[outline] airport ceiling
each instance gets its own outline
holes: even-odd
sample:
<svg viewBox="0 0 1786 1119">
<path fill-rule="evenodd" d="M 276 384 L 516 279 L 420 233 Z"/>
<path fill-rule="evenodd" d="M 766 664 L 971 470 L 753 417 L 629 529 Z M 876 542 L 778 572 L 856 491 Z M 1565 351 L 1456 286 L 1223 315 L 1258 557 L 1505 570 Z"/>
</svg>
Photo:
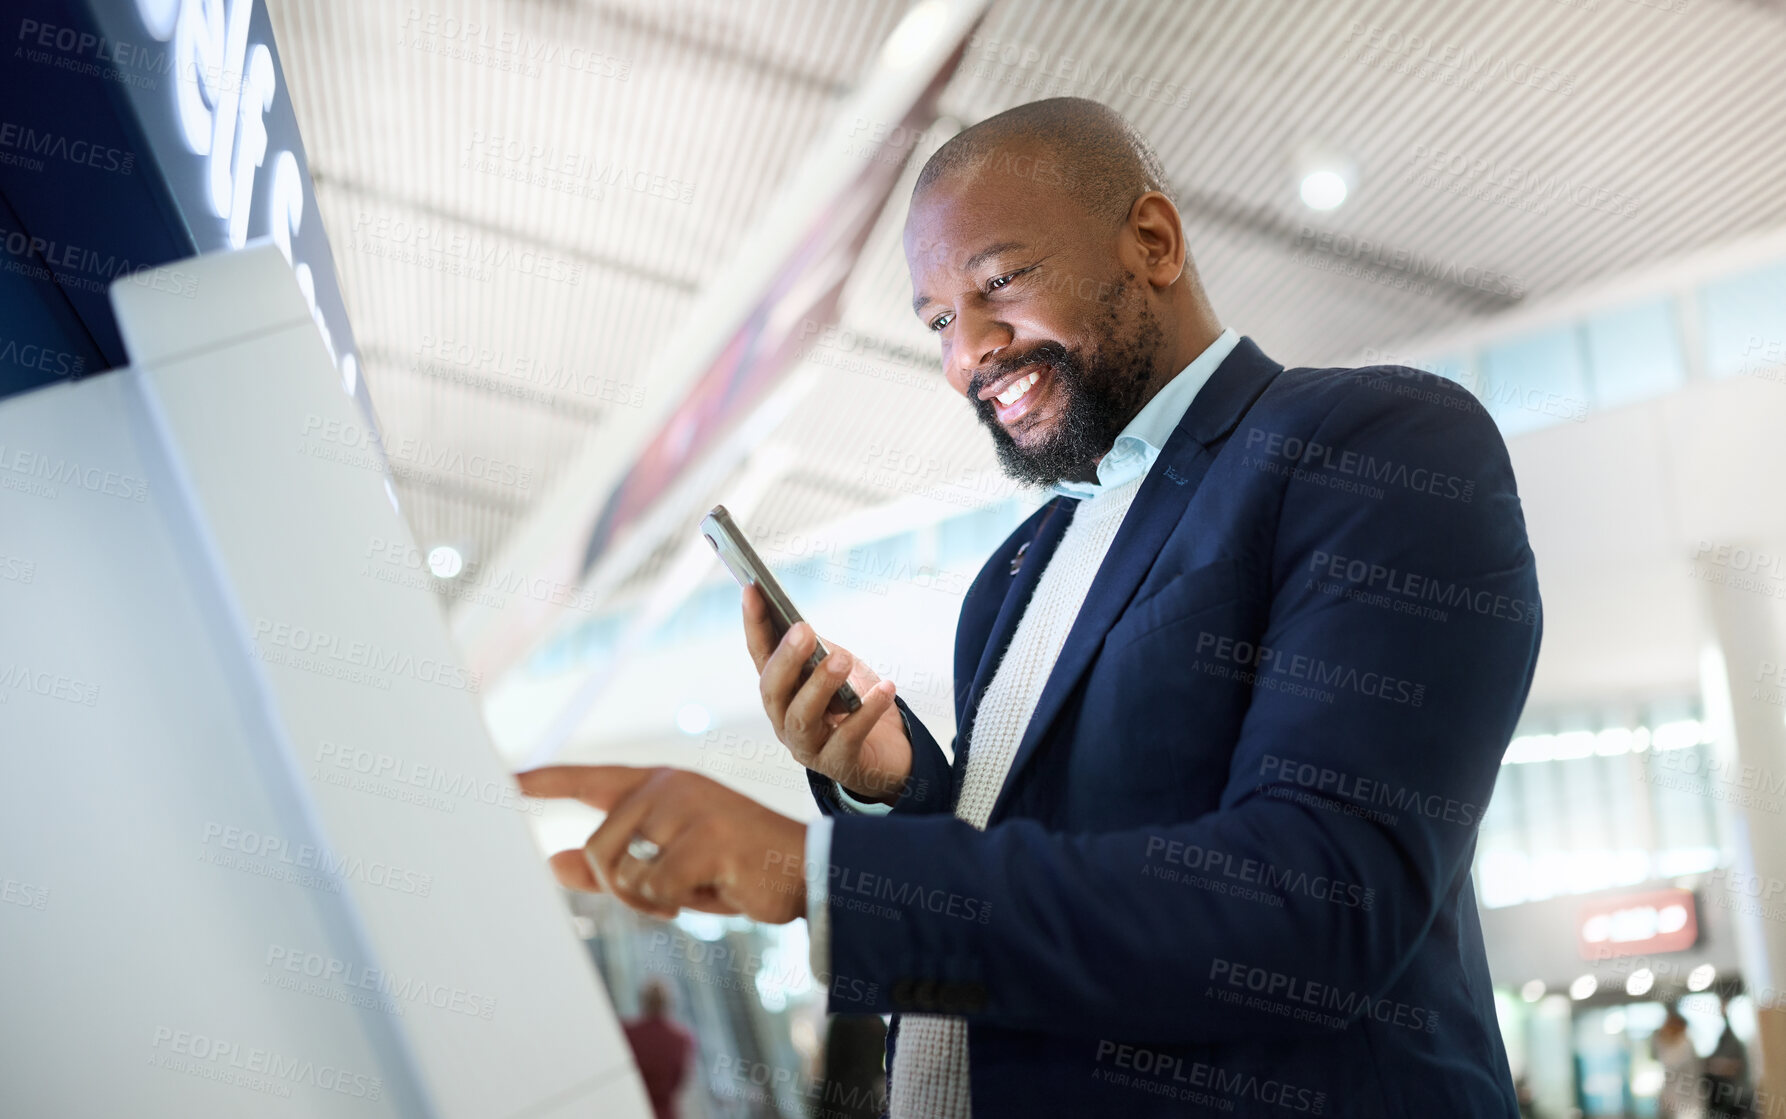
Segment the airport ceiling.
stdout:
<svg viewBox="0 0 1786 1119">
<path fill-rule="evenodd" d="M 1786 18 L 1780 6 L 1743 0 L 1515 0 L 1493 5 L 1411 0 L 1359 4 L 1306 0 L 996 0 L 939 102 L 940 120 L 921 137 L 843 292 L 840 329 L 808 351 L 823 376 L 761 439 L 791 452 L 752 523 L 806 530 L 945 481 L 939 512 L 997 498 L 1000 487 L 961 482 L 995 469 L 988 440 L 941 379 L 934 343 L 912 317 L 898 231 L 915 169 L 955 129 L 1027 100 L 1064 93 L 1096 97 L 1124 113 L 1158 148 L 1187 221 L 1193 252 L 1219 315 L 1287 365 L 1341 362 L 1678 253 L 1786 225 Z M 429 454 L 393 454 L 399 496 L 420 544 L 450 542 L 486 561 L 501 550 L 584 445 L 640 423 L 641 370 L 687 322 L 688 311 L 833 117 L 908 6 L 903 0 L 536 0 L 431 7 L 423 0 L 267 0 L 369 387 L 388 447 L 446 449 L 502 466 L 477 474 L 436 468 Z M 1321 162 L 1340 166 L 1353 183 L 1344 205 L 1320 215 L 1297 197 L 1302 173 Z M 712 485 L 624 585 L 637 585 L 664 563 L 725 484 Z M 451 246 L 493 242 L 517 248 L 505 267 L 471 267 Z M 926 466 L 896 476 L 874 469 L 893 453 Z"/>
</svg>

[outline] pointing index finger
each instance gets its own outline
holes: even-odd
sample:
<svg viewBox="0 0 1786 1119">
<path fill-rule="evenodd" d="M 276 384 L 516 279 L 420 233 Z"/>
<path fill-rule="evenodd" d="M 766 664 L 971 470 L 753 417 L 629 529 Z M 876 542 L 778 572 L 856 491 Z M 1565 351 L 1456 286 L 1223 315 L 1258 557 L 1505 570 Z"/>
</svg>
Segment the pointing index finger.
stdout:
<svg viewBox="0 0 1786 1119">
<path fill-rule="evenodd" d="M 606 811 L 623 800 L 648 779 L 653 770 L 647 767 L 558 765 L 522 772 L 516 775 L 522 792 L 527 796 L 542 798 L 574 798 L 590 806 Z"/>
</svg>

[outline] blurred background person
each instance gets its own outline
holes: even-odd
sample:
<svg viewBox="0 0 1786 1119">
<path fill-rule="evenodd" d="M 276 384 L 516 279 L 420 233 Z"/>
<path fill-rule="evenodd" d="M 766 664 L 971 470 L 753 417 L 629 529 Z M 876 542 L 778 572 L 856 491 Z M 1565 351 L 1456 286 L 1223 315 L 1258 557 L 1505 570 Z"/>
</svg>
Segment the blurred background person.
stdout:
<svg viewBox="0 0 1786 1119">
<path fill-rule="evenodd" d="M 633 1051 L 657 1119 L 676 1119 L 676 1097 L 687 1076 L 695 1046 L 694 1036 L 669 1015 L 670 995 L 662 981 L 653 979 L 645 982 L 640 989 L 640 1016 L 624 1022 L 624 1032 Z"/>
<path fill-rule="evenodd" d="M 1653 1036 L 1653 1055 L 1663 1068 L 1664 1085 L 1657 1101 L 1659 1119 L 1701 1119 L 1702 1111 L 1697 1091 L 1700 1078 L 1702 1063 L 1688 1034 L 1688 1023 L 1680 1013 L 1677 1003 L 1668 1007 L 1666 1020 Z"/>
<path fill-rule="evenodd" d="M 1716 1046 L 1704 1061 L 1704 1078 L 1708 1086 L 1706 1114 L 1708 1119 L 1745 1119 L 1753 1113 L 1753 1095 L 1747 1047 L 1737 1035 L 1730 1020 L 1730 994 L 1726 991 L 1720 995 L 1720 1009 L 1725 1025 Z"/>
</svg>

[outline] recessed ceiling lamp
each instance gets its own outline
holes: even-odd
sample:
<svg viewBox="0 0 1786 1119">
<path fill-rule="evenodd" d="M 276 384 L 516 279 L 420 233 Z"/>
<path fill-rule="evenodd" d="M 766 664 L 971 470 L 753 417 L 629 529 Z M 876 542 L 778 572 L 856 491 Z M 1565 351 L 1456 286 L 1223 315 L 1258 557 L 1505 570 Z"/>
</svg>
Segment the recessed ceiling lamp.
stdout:
<svg viewBox="0 0 1786 1119">
<path fill-rule="evenodd" d="M 1334 170 L 1326 169 L 1312 172 L 1303 177 L 1299 190 L 1300 199 L 1310 208 L 1319 211 L 1330 211 L 1342 204 L 1348 195 L 1348 186 L 1343 176 Z"/>
<path fill-rule="evenodd" d="M 459 550 L 451 545 L 438 545 L 429 552 L 427 559 L 429 570 L 437 577 L 443 579 L 453 579 L 461 573 L 464 567 L 464 559 Z"/>
<path fill-rule="evenodd" d="M 1298 194 L 1305 206 L 1318 212 L 1332 211 L 1344 203 L 1356 187 L 1357 177 L 1355 165 L 1331 149 L 1315 145 L 1304 145 L 1297 153 L 1295 165 L 1299 185 Z"/>
<path fill-rule="evenodd" d="M 691 702 L 681 705 L 676 714 L 676 723 L 682 733 L 692 736 L 703 734 L 711 725 L 711 717 L 709 711 L 700 704 Z"/>
</svg>

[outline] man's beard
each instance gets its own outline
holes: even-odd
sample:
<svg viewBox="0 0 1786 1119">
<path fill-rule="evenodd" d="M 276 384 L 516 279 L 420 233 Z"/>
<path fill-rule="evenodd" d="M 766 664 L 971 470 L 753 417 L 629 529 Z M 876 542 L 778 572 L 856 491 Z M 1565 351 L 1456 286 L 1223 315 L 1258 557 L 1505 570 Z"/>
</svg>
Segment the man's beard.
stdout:
<svg viewBox="0 0 1786 1119">
<path fill-rule="evenodd" d="M 1068 349 L 1057 341 L 1042 342 L 1019 354 L 1003 358 L 975 378 L 969 390 L 977 415 L 990 432 L 1003 470 L 1018 483 L 1048 488 L 1065 479 L 1089 476 L 1097 459 L 1111 449 L 1118 434 L 1139 411 L 1150 380 L 1161 331 L 1144 305 L 1127 338 L 1117 338 L 1119 326 L 1114 306 L 1102 338 L 1092 353 Z M 1045 366 L 1053 393 L 1056 415 L 1052 429 L 1041 442 L 1023 447 L 997 419 L 994 399 L 978 400 L 978 389 L 1014 372 L 1030 366 Z M 1120 296 L 1125 285 L 1119 282 L 1113 295 Z"/>
</svg>

